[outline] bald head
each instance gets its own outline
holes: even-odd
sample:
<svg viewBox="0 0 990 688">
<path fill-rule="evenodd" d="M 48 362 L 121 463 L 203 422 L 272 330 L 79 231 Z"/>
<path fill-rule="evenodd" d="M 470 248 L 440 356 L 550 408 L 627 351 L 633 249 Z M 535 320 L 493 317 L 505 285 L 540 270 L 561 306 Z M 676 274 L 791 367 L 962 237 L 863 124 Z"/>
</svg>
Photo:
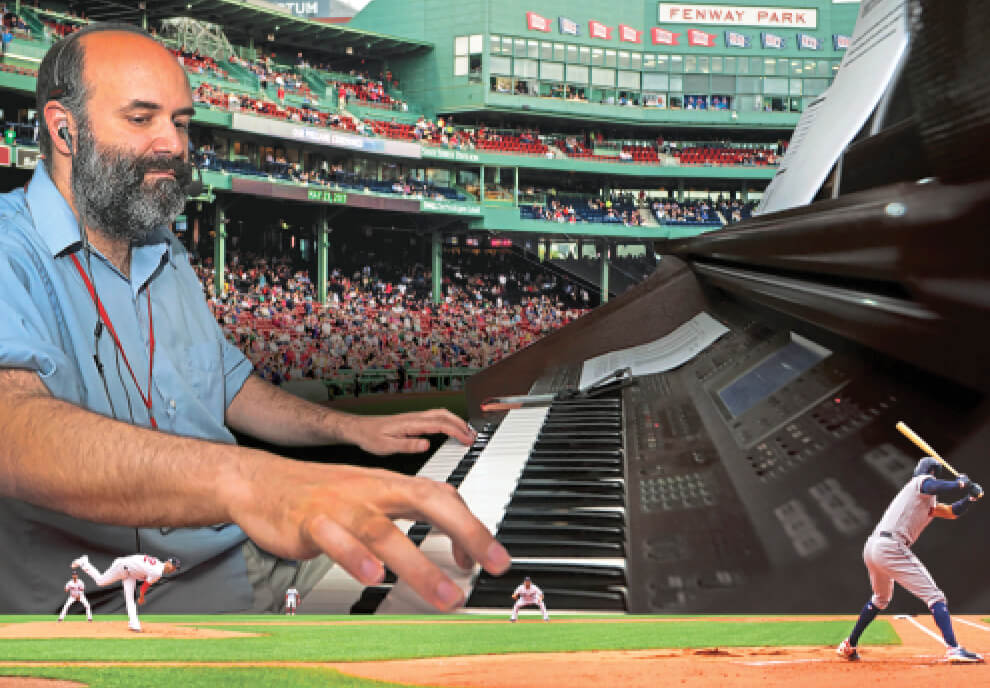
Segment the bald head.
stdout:
<svg viewBox="0 0 990 688">
<path fill-rule="evenodd" d="M 191 101 L 189 83 L 185 73 L 175 56 L 148 35 L 111 30 L 85 35 L 78 40 L 83 53 L 82 81 L 90 99 L 104 98 L 114 96 L 145 102 L 161 103 L 163 99 L 171 97 Z"/>
</svg>

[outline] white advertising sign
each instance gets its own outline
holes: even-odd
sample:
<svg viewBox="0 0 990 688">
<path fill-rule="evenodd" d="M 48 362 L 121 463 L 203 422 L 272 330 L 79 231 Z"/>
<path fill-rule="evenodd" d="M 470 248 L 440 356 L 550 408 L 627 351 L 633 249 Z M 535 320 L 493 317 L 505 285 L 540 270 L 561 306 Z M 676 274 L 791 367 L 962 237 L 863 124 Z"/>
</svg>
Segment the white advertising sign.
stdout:
<svg viewBox="0 0 990 688">
<path fill-rule="evenodd" d="M 663 24 L 675 23 L 708 24 L 808 29 L 817 29 L 817 10 L 805 8 L 767 7 L 673 3 L 660 2 L 658 12 L 658 23 Z"/>
</svg>

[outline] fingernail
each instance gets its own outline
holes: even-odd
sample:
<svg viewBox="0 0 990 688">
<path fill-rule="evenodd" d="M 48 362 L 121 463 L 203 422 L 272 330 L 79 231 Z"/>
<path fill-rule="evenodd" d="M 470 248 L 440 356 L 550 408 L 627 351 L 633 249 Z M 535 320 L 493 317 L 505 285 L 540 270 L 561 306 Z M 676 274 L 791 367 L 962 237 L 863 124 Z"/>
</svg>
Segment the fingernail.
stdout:
<svg viewBox="0 0 990 688">
<path fill-rule="evenodd" d="M 463 600 L 463 593 L 457 586 L 446 580 L 441 580 L 436 587 L 436 596 L 445 606 L 450 607 L 459 606 Z"/>
<path fill-rule="evenodd" d="M 500 573 L 509 568 L 511 564 L 511 558 L 503 546 L 497 542 L 493 542 L 489 547 L 486 556 L 485 568 L 491 571 Z"/>
<path fill-rule="evenodd" d="M 364 559 L 360 565 L 360 569 L 363 579 L 376 583 L 381 581 L 382 577 L 382 571 L 376 562 L 370 559 Z"/>
</svg>

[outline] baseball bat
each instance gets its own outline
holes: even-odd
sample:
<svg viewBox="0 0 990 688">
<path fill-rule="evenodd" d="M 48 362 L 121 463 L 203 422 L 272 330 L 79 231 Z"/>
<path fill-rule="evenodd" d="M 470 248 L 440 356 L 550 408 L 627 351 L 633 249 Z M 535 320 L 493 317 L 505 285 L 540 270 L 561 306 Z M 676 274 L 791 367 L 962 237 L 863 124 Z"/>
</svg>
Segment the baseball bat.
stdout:
<svg viewBox="0 0 990 688">
<path fill-rule="evenodd" d="M 924 452 L 941 463 L 953 476 L 958 477 L 959 473 L 932 448 L 929 444 L 902 421 L 899 421 L 895 426 L 897 430 Z"/>
</svg>

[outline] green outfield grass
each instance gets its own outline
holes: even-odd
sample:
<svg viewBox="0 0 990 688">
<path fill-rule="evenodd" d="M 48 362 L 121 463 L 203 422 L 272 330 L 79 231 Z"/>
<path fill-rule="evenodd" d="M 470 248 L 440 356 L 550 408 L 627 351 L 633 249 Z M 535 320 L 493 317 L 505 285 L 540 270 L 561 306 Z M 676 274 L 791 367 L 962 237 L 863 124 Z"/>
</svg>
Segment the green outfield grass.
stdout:
<svg viewBox="0 0 990 688">
<path fill-rule="evenodd" d="M 55 638 L 41 641 L 12 639 L 0 641 L 0 661 L 167 661 L 236 662 L 269 661 L 335 662 L 504 653 L 639 649 L 803 645 L 830 645 L 838 643 L 849 631 L 849 621 L 814 621 L 772 620 L 760 623 L 705 620 L 697 617 L 675 622 L 596 623 L 594 617 L 563 623 L 508 623 L 502 619 L 489 620 L 475 617 L 426 617 L 446 622 L 427 625 L 410 623 L 372 624 L 350 617 L 298 616 L 292 619 L 269 616 L 142 616 L 144 622 L 192 623 L 212 628 L 261 634 L 261 637 L 193 640 L 139 636 L 120 639 Z M 864 639 L 866 643 L 895 644 L 900 642 L 889 623 L 881 621 L 870 626 Z M 312 626 L 303 624 L 320 619 L 347 621 L 340 625 Z M 0 623 L 36 620 L 42 617 L 0 617 Z M 253 624 L 259 621 L 287 621 L 286 625 Z M 107 617 L 126 623 L 123 617 Z M 248 622 L 248 625 L 230 625 L 234 622 Z"/>
<path fill-rule="evenodd" d="M 95 688 L 213 688 L 219 686 L 239 686 L 243 688 L 379 688 L 398 687 L 403 684 L 382 682 L 344 675 L 333 669 L 315 668 L 311 669 L 252 667 L 243 668 L 159 667 L 114 668 L 80 667 L 33 668 L 0 668 L 0 685 L 4 676 L 26 676 L 79 681 Z"/>
</svg>

